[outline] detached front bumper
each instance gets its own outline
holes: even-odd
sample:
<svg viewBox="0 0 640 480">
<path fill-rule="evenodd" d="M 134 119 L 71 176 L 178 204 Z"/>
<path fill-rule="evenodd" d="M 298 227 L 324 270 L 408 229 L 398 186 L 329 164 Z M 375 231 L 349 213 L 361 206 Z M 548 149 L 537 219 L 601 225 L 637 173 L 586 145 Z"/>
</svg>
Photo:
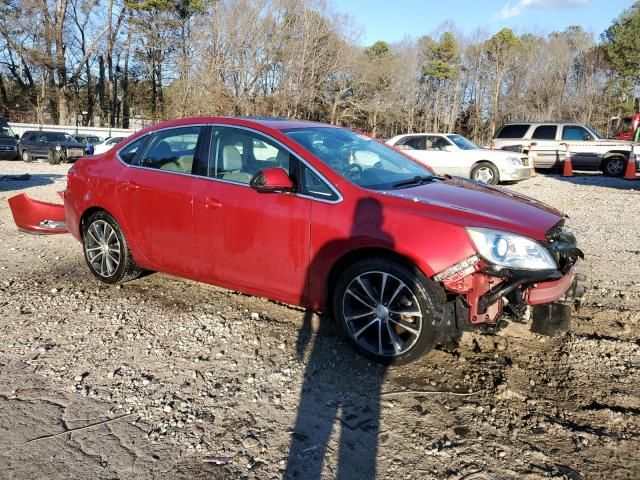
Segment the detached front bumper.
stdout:
<svg viewBox="0 0 640 480">
<path fill-rule="evenodd" d="M 500 170 L 500 181 L 517 181 L 524 180 L 530 178 L 532 174 L 530 166 L 524 166 L 511 169 Z"/>
<path fill-rule="evenodd" d="M 66 216 L 63 204 L 55 204 L 31 199 L 27 194 L 23 193 L 10 198 L 8 202 L 13 215 L 14 221 L 19 229 L 29 233 L 38 234 L 53 234 L 68 233 L 66 222 Z M 60 194 L 61 198 L 64 196 Z"/>
</svg>

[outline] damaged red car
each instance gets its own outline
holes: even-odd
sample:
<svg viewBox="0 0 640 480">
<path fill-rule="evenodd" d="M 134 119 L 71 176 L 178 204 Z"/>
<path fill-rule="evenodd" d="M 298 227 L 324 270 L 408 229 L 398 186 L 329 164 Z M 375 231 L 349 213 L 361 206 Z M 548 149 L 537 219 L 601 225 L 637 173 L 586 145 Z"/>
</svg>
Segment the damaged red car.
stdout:
<svg viewBox="0 0 640 480">
<path fill-rule="evenodd" d="M 133 279 L 145 270 L 159 271 L 331 314 L 357 350 L 382 363 L 403 363 L 416 359 L 441 342 L 459 337 L 462 331 L 494 328 L 503 320 L 530 322 L 533 331 L 550 335 L 568 328 L 572 300 L 582 294 L 575 266 L 581 256 L 574 235 L 563 227 L 564 214 L 531 198 L 459 178 L 440 177 L 397 150 L 363 134 L 335 126 L 295 120 L 205 117 L 165 122 L 138 132 L 107 153 L 78 160 L 69 170 L 63 206 L 33 201 L 23 194 L 9 199 L 18 228 L 37 233 L 70 233 L 82 244 L 86 262 L 93 275 L 103 282 L 116 283 Z"/>
</svg>

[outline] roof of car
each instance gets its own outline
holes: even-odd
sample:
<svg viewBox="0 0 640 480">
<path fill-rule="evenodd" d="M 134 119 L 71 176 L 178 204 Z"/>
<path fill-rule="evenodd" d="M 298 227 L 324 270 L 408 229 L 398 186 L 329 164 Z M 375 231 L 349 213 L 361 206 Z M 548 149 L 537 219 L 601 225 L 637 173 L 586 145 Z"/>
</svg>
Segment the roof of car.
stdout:
<svg viewBox="0 0 640 480">
<path fill-rule="evenodd" d="M 205 116 L 201 117 L 193 117 L 167 121 L 156 124 L 147 129 L 152 131 L 161 128 L 173 126 L 185 125 L 201 123 L 217 123 L 215 122 L 225 123 L 248 126 L 255 124 L 278 130 L 284 130 L 309 127 L 325 127 L 340 128 L 337 126 L 313 121 L 292 119 L 273 117 L 247 116 L 221 116 L 217 117 L 211 116 Z"/>
</svg>

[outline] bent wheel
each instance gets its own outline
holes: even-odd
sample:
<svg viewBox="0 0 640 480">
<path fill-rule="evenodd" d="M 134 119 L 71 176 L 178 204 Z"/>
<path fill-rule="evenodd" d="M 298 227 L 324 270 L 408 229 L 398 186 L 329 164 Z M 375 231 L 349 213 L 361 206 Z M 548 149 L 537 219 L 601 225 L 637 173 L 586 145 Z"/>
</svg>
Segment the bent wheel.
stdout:
<svg viewBox="0 0 640 480">
<path fill-rule="evenodd" d="M 114 218 L 102 210 L 91 215 L 83 225 L 83 247 L 85 259 L 92 274 L 105 283 L 119 283 L 137 278 L 142 272 L 133 259 L 129 250 L 126 240 Z"/>
<path fill-rule="evenodd" d="M 337 320 L 345 334 L 360 352 L 381 363 L 388 364 L 402 364 L 415 360 L 432 349 L 436 345 L 437 337 L 433 322 L 433 315 L 443 300 L 443 294 L 439 293 L 435 286 L 416 269 L 411 270 L 403 265 L 383 259 L 374 259 L 357 262 L 347 269 L 341 276 L 337 284 L 334 295 L 334 310 Z"/>
</svg>

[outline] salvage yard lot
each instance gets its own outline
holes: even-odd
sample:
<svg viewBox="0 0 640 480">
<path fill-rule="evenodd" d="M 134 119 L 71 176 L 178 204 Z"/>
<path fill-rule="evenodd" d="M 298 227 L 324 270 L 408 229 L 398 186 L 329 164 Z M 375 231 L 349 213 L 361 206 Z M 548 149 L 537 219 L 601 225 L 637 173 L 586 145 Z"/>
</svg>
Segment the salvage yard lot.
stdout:
<svg viewBox="0 0 640 480">
<path fill-rule="evenodd" d="M 307 316 L 302 310 L 161 274 L 149 275 L 119 287 L 107 287 L 93 278 L 84 263 L 80 244 L 68 235 L 44 237 L 26 235 L 15 229 L 6 199 L 22 190 L 41 200 L 58 201 L 56 191 L 65 189 L 67 165 L 52 166 L 42 163 L 0 162 L 0 473 L 2 478 L 283 478 L 310 479 L 324 456 L 323 477 L 370 478 L 375 468 L 378 478 L 461 479 L 475 471 L 502 478 L 640 479 L 640 287 L 640 184 L 585 173 L 569 179 L 543 175 L 506 187 L 559 207 L 569 215 L 568 222 L 587 258 L 578 268 L 587 275 L 587 295 L 568 335 L 552 339 L 536 336 L 518 324 L 496 334 L 465 334 L 458 350 L 439 349 L 409 366 L 385 369 L 358 356 L 340 336 L 330 320 Z M 28 173 L 29 179 L 1 178 Z"/>
</svg>

